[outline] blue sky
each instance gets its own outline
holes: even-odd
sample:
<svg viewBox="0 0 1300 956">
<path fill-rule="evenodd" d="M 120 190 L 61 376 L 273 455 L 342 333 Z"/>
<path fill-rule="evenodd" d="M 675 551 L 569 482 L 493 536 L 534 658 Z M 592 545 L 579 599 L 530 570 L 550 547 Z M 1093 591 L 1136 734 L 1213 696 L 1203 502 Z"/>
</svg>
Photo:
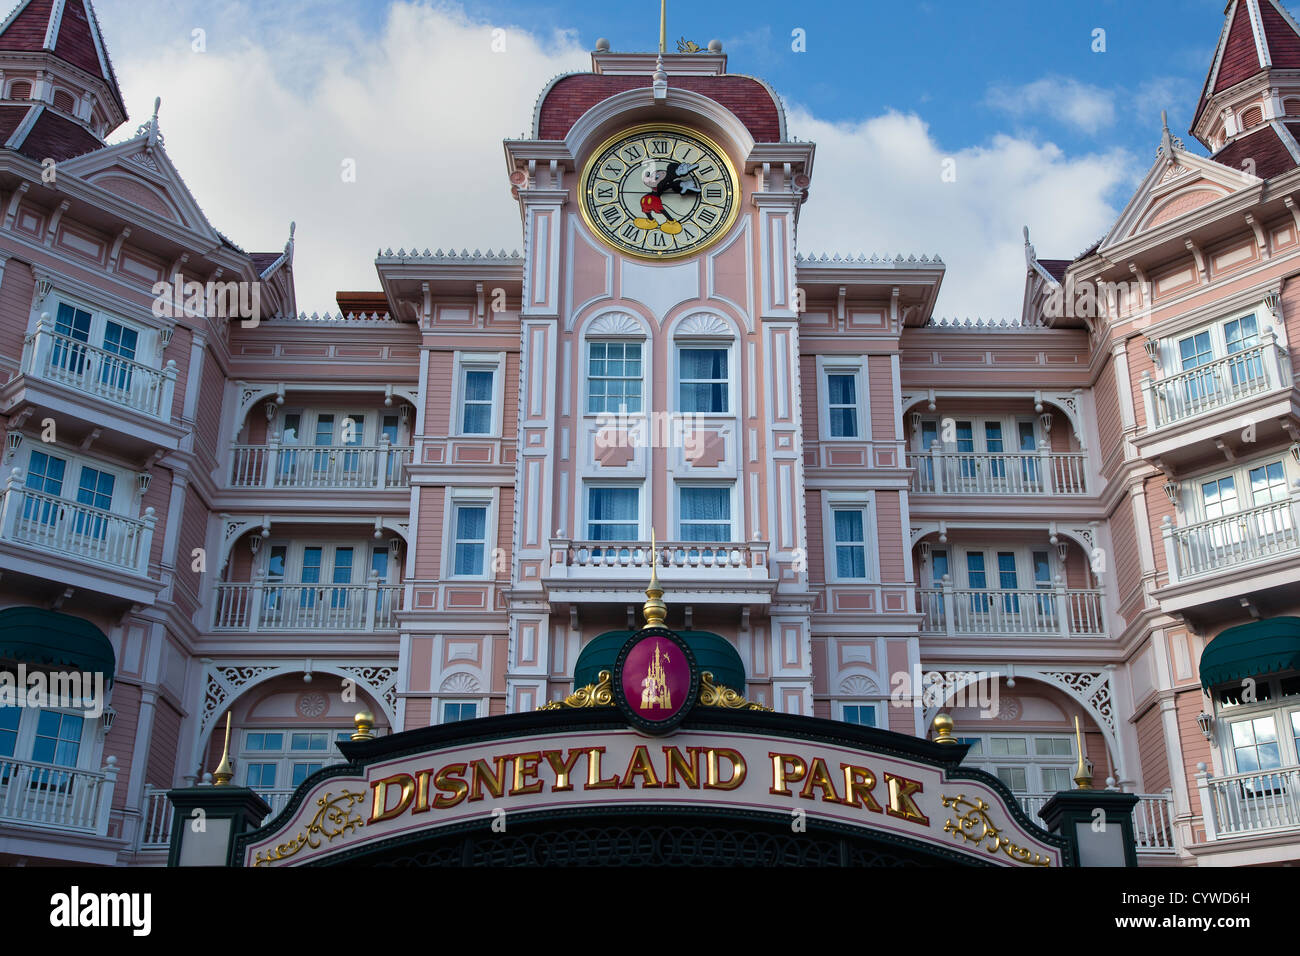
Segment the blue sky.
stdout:
<svg viewBox="0 0 1300 956">
<path fill-rule="evenodd" d="M 949 265 L 939 315 L 1016 315 L 1023 281 L 1022 226 L 1029 225 L 1043 257 L 1072 257 L 1105 232 L 1154 158 L 1162 107 L 1190 148 L 1204 152 L 1185 134 L 1222 25 L 1224 0 L 1084 0 L 1068 3 L 986 0 L 793 4 L 771 0 L 694 4 L 669 0 L 669 39 L 723 40 L 731 71 L 763 76 L 785 97 L 793 135 L 819 143 L 814 184 L 799 230 L 802 250 L 940 253 Z M 309 311 L 330 309 L 335 288 L 375 288 L 372 259 L 378 247 L 519 246 L 518 212 L 509 198 L 500 141 L 526 128 L 538 90 L 555 73 L 586 68 L 597 37 L 608 37 L 616 51 L 656 46 L 659 4 L 653 0 L 552 0 L 548 2 L 408 0 L 97 0 L 96 4 L 132 116 L 129 134 L 163 95 L 162 123 L 170 154 L 215 225 L 247 249 L 273 249 L 283 244 L 290 220 L 297 220 L 300 305 Z M 339 184 L 337 166 L 348 157 L 358 160 L 358 182 Z M 941 184 L 938 166 L 956 158 L 959 183 Z M 506 55 L 489 51 L 492 29 L 506 30 Z M 794 29 L 805 31 L 807 52 L 791 50 Z M 1094 29 L 1105 29 L 1105 53 L 1092 52 Z M 202 53 L 193 51 L 193 30 L 205 30 Z"/>
</svg>

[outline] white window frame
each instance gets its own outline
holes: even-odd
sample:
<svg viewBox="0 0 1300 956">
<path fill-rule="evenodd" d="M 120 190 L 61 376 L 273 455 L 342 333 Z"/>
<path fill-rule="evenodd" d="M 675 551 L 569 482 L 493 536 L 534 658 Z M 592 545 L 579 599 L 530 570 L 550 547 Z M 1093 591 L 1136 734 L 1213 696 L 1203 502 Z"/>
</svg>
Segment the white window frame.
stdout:
<svg viewBox="0 0 1300 956">
<path fill-rule="evenodd" d="M 963 766 L 974 767 L 997 777 L 996 767 L 1026 768 L 1026 790 L 1013 792 L 1018 794 L 1033 795 L 1053 792 L 1046 788 L 1041 771 L 1045 769 L 1069 770 L 1071 777 L 1077 768 L 1078 757 L 1073 734 L 1064 730 L 1010 730 L 976 734 L 960 734 L 963 740 L 977 739 L 981 741 L 981 752 L 963 761 Z M 1027 751 L 1026 755 L 993 755 L 991 741 L 995 738 L 1021 738 L 1026 741 Z M 1071 755 L 1037 755 L 1035 738 L 1052 738 L 1068 741 Z"/>
<path fill-rule="evenodd" d="M 1182 481 L 1178 493 L 1178 513 L 1181 524 L 1195 524 L 1211 519 L 1207 516 L 1202 488 L 1204 484 L 1232 477 L 1237 500 L 1236 514 L 1264 504 L 1255 502 L 1251 496 L 1250 472 L 1255 469 L 1278 463 L 1282 464 L 1287 488 L 1294 497 L 1296 480 L 1300 478 L 1300 471 L 1286 447 L 1269 454 L 1244 462 L 1239 461 L 1229 468 L 1217 467 L 1189 476 Z"/>
<path fill-rule="evenodd" d="M 52 333 L 57 329 L 59 305 L 67 305 L 77 310 L 89 313 L 91 317 L 88 345 L 102 351 L 105 347 L 106 324 L 111 321 L 138 334 L 138 343 L 135 358 L 128 360 L 156 371 L 161 370 L 162 354 L 161 340 L 157 329 L 133 318 L 129 318 L 98 305 L 83 297 L 57 288 L 51 292 L 44 305 L 32 312 L 29 331 L 34 331 L 42 313 L 47 313 L 50 317 L 48 327 Z"/>
<path fill-rule="evenodd" d="M 840 491 L 822 492 L 823 557 L 826 582 L 861 585 L 880 583 L 880 563 L 875 491 Z M 865 563 L 865 578 L 841 578 L 838 574 L 838 566 L 834 536 L 834 513 L 838 510 L 861 510 L 864 515 Z"/>
<path fill-rule="evenodd" d="M 730 540 L 726 542 L 691 542 L 703 545 L 714 544 L 736 544 L 741 542 L 742 536 L 738 528 L 740 517 L 739 513 L 738 482 L 734 481 L 700 480 L 680 480 L 674 483 L 671 508 L 673 513 L 671 526 L 674 530 L 674 540 L 684 542 L 681 532 L 682 513 L 681 500 L 682 490 L 688 488 L 715 489 L 725 489 L 729 492 L 730 528 Z"/>
<path fill-rule="evenodd" d="M 340 539 L 272 538 L 266 540 L 260 548 L 257 559 L 254 563 L 254 573 L 262 573 L 282 587 L 297 587 L 303 585 L 301 577 L 304 566 L 304 553 L 307 548 L 322 548 L 323 556 L 327 552 L 332 556 L 337 548 L 352 548 L 354 555 L 352 581 L 347 584 L 338 583 L 339 587 L 368 584 L 375 548 L 390 550 L 387 539 L 376 541 L 368 538 Z M 269 573 L 272 550 L 277 547 L 286 547 L 285 576 L 281 579 L 271 579 Z M 398 583 L 394 580 L 397 568 L 390 552 L 388 578 L 378 580 L 380 585 Z M 328 580 L 322 580 L 317 586 L 323 587 L 335 586 L 333 579 L 333 561 L 330 557 Z M 322 565 L 322 577 L 326 577 L 324 559 Z"/>
<path fill-rule="evenodd" d="M 48 710 L 83 717 L 83 724 L 76 765 L 64 768 L 68 772 L 98 769 L 102 750 L 102 739 L 103 717 L 93 718 L 85 711 L 66 707 L 49 707 L 43 708 L 22 707 L 16 708 L 19 712 L 19 721 L 13 757 L 0 757 L 0 761 L 8 759 L 35 763 L 33 754 L 40 714 Z M 63 765 L 51 764 L 40 764 L 44 766 L 58 767 Z M 6 662 L 3 667 L 12 669 L 13 665 Z M 103 702 L 107 710 L 108 699 Z"/>
<path fill-rule="evenodd" d="M 137 474 L 118 465 L 98 460 L 76 450 L 70 450 L 57 444 L 40 442 L 38 437 L 28 435 L 12 463 L 21 467 L 22 479 L 20 486 L 25 488 L 30 469 L 31 452 L 36 451 L 51 457 L 64 459 L 67 463 L 60 499 L 76 505 L 82 467 L 88 466 L 98 471 L 106 472 L 114 476 L 114 488 L 109 513 L 126 517 L 134 517 L 143 498 L 136 480 Z"/>
<path fill-rule="evenodd" d="M 342 725 L 327 727 L 313 724 L 298 726 L 277 724 L 273 726 L 248 725 L 241 728 L 237 744 L 238 750 L 233 756 L 236 762 L 238 775 L 236 781 L 239 786 L 246 786 L 247 767 L 252 764 L 276 764 L 276 784 L 270 788 L 254 788 L 272 792 L 290 791 L 296 788 L 292 785 L 293 764 L 321 762 L 322 768 L 346 762 L 336 745 L 340 734 L 350 737 L 349 728 Z M 322 751 L 294 751 L 290 749 L 291 737 L 295 734 L 312 734 L 325 733 L 327 747 Z M 270 733 L 283 735 L 282 746 L 279 750 L 248 750 L 247 745 L 249 733 Z"/>
<path fill-rule="evenodd" d="M 647 372 L 649 364 L 649 341 L 643 336 L 621 336 L 593 335 L 582 340 L 583 383 L 582 396 L 582 417 L 595 419 L 604 416 L 620 414 L 618 410 L 594 412 L 590 411 L 591 389 L 591 345 L 596 344 L 640 345 L 641 350 L 641 408 L 638 412 L 629 410 L 626 414 L 629 421 L 645 417 L 649 403 L 649 379 Z"/>
<path fill-rule="evenodd" d="M 985 414 L 970 412 L 959 416 L 950 414 L 945 415 L 931 414 L 922 416 L 921 425 L 912 432 L 911 441 L 913 453 L 918 454 L 931 451 L 923 443 L 924 425 L 933 424 L 943 452 L 957 453 L 957 442 L 944 443 L 942 425 L 945 418 L 951 418 L 954 424 L 959 421 L 971 421 L 975 450 L 970 454 L 987 454 L 987 437 L 985 425 L 990 422 L 999 423 L 1002 428 L 1003 454 L 1015 455 L 1036 453 L 1042 442 L 1047 440 L 1036 417 L 1027 415 Z M 1031 424 L 1033 430 L 1035 446 L 1033 452 L 1019 449 L 1019 426 L 1023 423 Z"/>
<path fill-rule="evenodd" d="M 506 352 L 480 352 L 458 351 L 454 353 L 453 365 L 454 373 L 449 436 L 471 439 L 502 438 L 503 423 Z M 493 375 L 493 394 L 491 427 L 487 433 L 467 433 L 463 431 L 466 375 L 467 371 L 491 371 Z"/>
<path fill-rule="evenodd" d="M 817 382 L 819 437 L 822 442 L 868 442 L 872 440 L 870 398 L 868 393 L 867 356 L 831 356 L 817 355 Z M 857 436 L 832 436 L 831 431 L 829 394 L 829 379 L 830 375 L 852 375 L 855 379 Z"/>
<path fill-rule="evenodd" d="M 498 489 L 463 489 L 448 489 L 445 507 L 442 576 L 444 580 L 489 582 L 497 578 L 493 568 L 493 554 L 497 545 Z M 457 516 L 459 507 L 483 507 L 487 508 L 483 568 L 481 573 L 467 575 L 454 573 Z"/>
<path fill-rule="evenodd" d="M 462 723 L 466 718 L 455 721 L 446 721 L 445 716 L 445 709 L 447 705 L 465 706 L 469 705 L 475 708 L 474 717 L 469 719 L 478 719 L 487 715 L 482 699 L 462 698 L 439 698 L 437 710 L 438 724 L 443 725 L 449 723 Z"/>
<path fill-rule="evenodd" d="M 280 410 L 274 422 L 283 443 L 285 434 L 285 422 L 289 415 L 300 415 L 300 428 L 292 442 L 293 446 L 346 448 L 351 446 L 340 444 L 332 444 L 328 446 L 315 446 L 318 421 L 321 416 L 330 415 L 334 417 L 332 436 L 337 432 L 341 437 L 343 421 L 350 418 L 356 423 L 359 439 L 356 446 L 367 447 L 377 445 L 382 416 L 375 408 L 309 407 L 287 407 Z M 399 438 L 401 426 L 399 417 Z"/>
<path fill-rule="evenodd" d="M 1212 362 L 1222 360 L 1228 356 L 1225 329 L 1227 324 L 1253 314 L 1256 318 L 1258 333 L 1262 341 L 1266 329 L 1273 328 L 1277 341 L 1284 341 L 1282 333 L 1277 327 L 1265 302 L 1256 301 L 1217 316 L 1211 320 L 1203 319 L 1190 326 L 1170 330 L 1161 334 L 1157 340 L 1158 350 L 1158 360 L 1155 364 L 1162 378 L 1183 373 L 1179 342 L 1203 332 L 1210 332 Z"/>
<path fill-rule="evenodd" d="M 1269 700 L 1225 706 L 1218 697 L 1223 685 L 1211 689 L 1215 719 L 1213 740 L 1220 753 L 1223 773 L 1229 775 L 1241 772 L 1252 773 L 1257 771 L 1241 771 L 1237 767 L 1230 726 L 1240 721 L 1272 716 L 1278 737 L 1281 768 L 1292 768 L 1300 766 L 1300 754 L 1292 731 L 1291 714 L 1300 711 L 1300 694 L 1293 694 L 1285 697 L 1281 696 L 1281 682 L 1297 676 L 1292 673 L 1257 677 L 1257 685 L 1267 684 L 1271 695 Z M 1260 774 L 1274 772 L 1261 769 Z"/>
<path fill-rule="evenodd" d="M 868 726 L 878 729 L 889 729 L 881 723 L 881 701 L 877 700 L 851 699 L 843 699 L 836 702 L 835 707 L 836 719 L 847 723 L 851 723 L 855 726 Z M 874 715 L 874 722 L 870 725 L 847 721 L 846 709 L 850 707 L 870 708 Z"/>
<path fill-rule="evenodd" d="M 637 531 L 633 541 L 641 541 L 646 537 L 644 533 L 647 523 L 648 496 L 645 492 L 645 484 L 640 481 L 630 481 L 602 480 L 583 482 L 580 518 L 581 526 L 581 541 L 595 541 L 590 536 L 590 495 L 593 490 L 606 489 L 632 489 L 637 491 L 637 512 L 636 517 Z"/>
<path fill-rule="evenodd" d="M 736 342 L 734 338 L 703 337 L 698 339 L 688 336 L 675 336 L 672 342 L 672 365 L 673 373 L 670 385 L 672 392 L 670 403 L 676 414 L 683 416 L 698 416 L 707 420 L 736 420 L 740 413 L 737 402 L 738 390 L 738 374 Z M 728 377 L 727 386 L 727 412 L 687 412 L 681 406 L 681 351 L 685 350 L 724 350 L 727 354 Z"/>
</svg>

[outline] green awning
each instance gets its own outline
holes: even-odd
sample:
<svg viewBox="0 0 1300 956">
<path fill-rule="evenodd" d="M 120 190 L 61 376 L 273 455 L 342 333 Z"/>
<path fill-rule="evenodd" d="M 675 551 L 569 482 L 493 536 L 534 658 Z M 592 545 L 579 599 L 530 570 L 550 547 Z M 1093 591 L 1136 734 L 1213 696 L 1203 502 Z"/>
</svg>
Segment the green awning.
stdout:
<svg viewBox="0 0 1300 956">
<path fill-rule="evenodd" d="M 0 610 L 0 659 L 37 666 L 64 667 L 88 673 L 103 673 L 106 683 L 111 683 L 115 672 L 115 653 L 107 636 L 91 622 L 74 616 L 36 607 L 13 607 Z"/>
<path fill-rule="evenodd" d="M 1300 670 L 1300 617 L 1279 617 L 1266 620 L 1255 621 L 1228 629 L 1217 635 L 1203 651 L 1200 663 L 1201 685 L 1207 689 L 1217 685 L 1236 682 L 1248 677 L 1290 670 Z"/>
<path fill-rule="evenodd" d="M 710 632 L 682 631 L 677 633 L 691 649 L 701 672 L 712 672 L 715 683 L 744 694 L 746 685 L 745 671 L 740 654 L 725 638 Z M 613 671 L 618 653 L 634 632 L 624 630 L 603 633 L 592 640 L 582 649 L 574 670 L 574 689 L 597 683 L 601 670 Z"/>
</svg>

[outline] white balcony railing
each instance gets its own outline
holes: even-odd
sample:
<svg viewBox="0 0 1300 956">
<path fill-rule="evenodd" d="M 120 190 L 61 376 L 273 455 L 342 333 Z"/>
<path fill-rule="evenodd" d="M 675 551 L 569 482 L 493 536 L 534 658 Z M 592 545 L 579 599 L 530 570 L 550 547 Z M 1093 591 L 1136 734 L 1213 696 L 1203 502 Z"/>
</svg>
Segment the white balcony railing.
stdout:
<svg viewBox="0 0 1300 956">
<path fill-rule="evenodd" d="M 269 581 L 260 576 L 253 583 L 219 583 L 215 585 L 214 631 L 344 631 L 367 632 L 396 628 L 396 612 L 402 609 L 403 586 L 381 584 L 375 579 L 364 585 L 336 585 L 332 584 L 288 585 Z"/>
<path fill-rule="evenodd" d="M 1171 584 L 1213 572 L 1247 565 L 1300 551 L 1300 522 L 1295 501 L 1281 501 L 1182 527 L 1175 527 L 1170 516 L 1165 517 L 1162 529 Z"/>
<path fill-rule="evenodd" d="M 177 373 L 176 363 L 171 360 L 160 370 L 57 332 L 48 314 L 42 314 L 35 330 L 24 338 L 23 373 L 36 379 L 57 383 L 160 420 L 170 421 Z"/>
<path fill-rule="evenodd" d="M 673 574 L 679 572 L 688 575 L 692 572 L 720 573 L 732 578 L 768 578 L 767 560 L 769 547 L 767 542 L 730 543 L 724 542 L 666 542 L 658 544 L 658 566 L 661 573 Z M 648 574 L 652 561 L 652 550 L 642 542 L 610 541 L 569 541 L 551 540 L 552 575 L 559 577 L 573 577 L 589 572 L 628 570 L 630 577 Z"/>
<path fill-rule="evenodd" d="M 116 757 L 108 756 L 104 769 L 97 771 L 78 770 L 10 758 L 0 758 L 0 821 L 14 822 L 33 827 L 76 832 L 104 836 L 107 832 L 117 771 Z"/>
<path fill-rule="evenodd" d="M 955 588 L 946 577 L 942 588 L 919 588 L 920 611 L 923 616 L 921 631 L 928 634 L 1006 636 L 1030 635 L 1072 637 L 1106 635 L 1106 626 L 1101 590 L 1093 589 L 1067 589 L 1059 579 L 1052 587 L 1038 590 L 1023 590 Z"/>
<path fill-rule="evenodd" d="M 174 810 L 167 796 L 167 791 L 146 785 L 142 797 L 142 819 L 138 849 L 144 851 L 166 850 L 169 846 Z M 262 826 L 279 813 L 288 802 L 295 790 L 258 790 L 257 794 L 270 805 L 271 810 L 261 822 Z"/>
<path fill-rule="evenodd" d="M 1206 364 L 1155 380 L 1145 372 L 1141 384 L 1144 397 L 1149 432 L 1196 417 L 1281 388 L 1289 388 L 1292 383 L 1291 365 L 1285 351 L 1276 342 L 1273 329 L 1262 332 L 1260 344 Z"/>
<path fill-rule="evenodd" d="M 1300 828 L 1300 766 L 1217 777 L 1206 772 L 1198 773 L 1197 780 L 1207 841 L 1253 833 Z"/>
<path fill-rule="evenodd" d="M 1086 475 L 1087 455 L 1080 452 L 1051 452 L 1045 445 L 1037 451 L 1012 454 L 967 453 L 944 450 L 937 441 L 929 452 L 907 454 L 907 466 L 914 470 L 911 487 L 914 493 L 966 495 L 1085 495 L 1088 491 Z"/>
<path fill-rule="evenodd" d="M 142 575 L 147 574 L 156 517 L 153 507 L 147 508 L 142 519 L 131 518 L 31 490 L 22 486 L 19 469 L 13 469 L 0 492 L 0 539 L 18 543 L 46 552 L 69 556 Z"/>
<path fill-rule="evenodd" d="M 1167 791 L 1160 794 L 1139 794 L 1139 801 L 1133 811 L 1134 836 L 1137 852 L 1163 854 L 1175 852 L 1174 831 L 1172 824 L 1172 793 Z M 1017 794 L 1017 798 L 1030 818 L 1042 827 L 1043 823 L 1038 813 L 1054 794 Z"/>
<path fill-rule="evenodd" d="M 301 446 L 274 441 L 265 445 L 237 445 L 233 447 L 230 484 L 234 488 L 308 489 L 369 489 L 406 488 L 409 483 L 407 472 L 413 449 L 409 446 L 392 446 L 385 442 L 375 446 Z"/>
</svg>

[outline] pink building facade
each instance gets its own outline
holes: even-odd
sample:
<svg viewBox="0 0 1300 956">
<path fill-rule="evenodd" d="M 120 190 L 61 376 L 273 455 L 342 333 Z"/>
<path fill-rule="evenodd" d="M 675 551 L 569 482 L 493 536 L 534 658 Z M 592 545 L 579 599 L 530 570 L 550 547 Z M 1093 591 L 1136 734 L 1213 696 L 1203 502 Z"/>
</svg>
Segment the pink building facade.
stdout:
<svg viewBox="0 0 1300 956">
<path fill-rule="evenodd" d="M 505 141 L 506 176 L 521 214 L 522 252 L 383 251 L 374 292 L 339 292 L 340 316 L 296 316 L 292 231 L 283 252 L 246 253 L 212 228 L 168 157 L 156 117 L 115 146 L 104 139 L 127 118 L 89 0 L 25 0 L 0 28 L 0 269 L 0 412 L 7 428 L 0 502 L 0 662 L 84 670 L 94 649 L 112 658 L 110 708 L 93 718 L 74 707 L 0 707 L 0 863 L 162 863 L 168 836 L 167 788 L 194 783 L 219 762 L 227 714 L 237 778 L 279 807 L 369 709 L 381 733 L 536 709 L 583 684 L 610 636 L 636 628 L 655 536 L 672 629 L 714 640 L 745 696 L 775 709 L 927 736 L 938 713 L 951 714 L 973 764 L 999 775 L 1031 811 L 1072 783 L 1081 739 L 1097 783 L 1141 794 L 1135 825 L 1143 865 L 1248 865 L 1300 860 L 1300 414 L 1293 341 L 1300 342 L 1300 144 L 1300 29 L 1274 0 L 1233 0 L 1193 130 L 1212 158 L 1196 157 L 1166 130 L 1152 169 L 1107 236 L 1075 261 L 1039 259 L 1026 233 L 1025 295 L 1019 317 L 985 326 L 933 318 L 945 266 L 937 255 L 816 255 L 796 243 L 801 206 L 816 200 L 815 147 L 788 134 L 780 98 L 760 80 L 732 73 L 720 48 L 686 54 L 593 53 L 591 72 L 559 77 L 540 92 L 528 139 Z M 647 158 L 633 153 L 603 181 L 605 147 L 641 135 L 652 158 L 658 129 L 717 149 L 719 206 L 712 206 L 706 162 L 695 208 L 675 232 L 646 205 L 600 227 L 599 190 Z M 673 166 L 691 147 L 665 147 Z"/>
</svg>

